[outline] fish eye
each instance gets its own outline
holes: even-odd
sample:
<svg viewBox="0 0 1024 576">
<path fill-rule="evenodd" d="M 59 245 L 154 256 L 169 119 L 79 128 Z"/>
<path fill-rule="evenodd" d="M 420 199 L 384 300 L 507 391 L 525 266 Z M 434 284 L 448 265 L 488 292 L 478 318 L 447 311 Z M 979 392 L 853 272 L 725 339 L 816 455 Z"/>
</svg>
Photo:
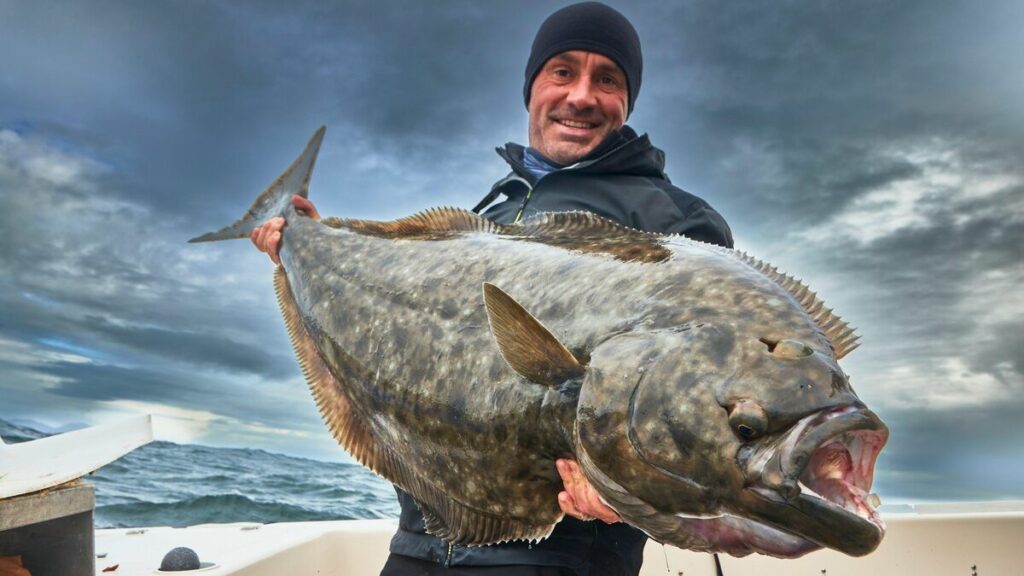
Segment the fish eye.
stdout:
<svg viewBox="0 0 1024 576">
<path fill-rule="evenodd" d="M 756 439 L 766 432 L 768 425 L 767 417 L 763 409 L 754 401 L 745 399 L 735 403 L 729 413 L 729 419 L 730 425 L 738 436 L 745 441 Z"/>
</svg>

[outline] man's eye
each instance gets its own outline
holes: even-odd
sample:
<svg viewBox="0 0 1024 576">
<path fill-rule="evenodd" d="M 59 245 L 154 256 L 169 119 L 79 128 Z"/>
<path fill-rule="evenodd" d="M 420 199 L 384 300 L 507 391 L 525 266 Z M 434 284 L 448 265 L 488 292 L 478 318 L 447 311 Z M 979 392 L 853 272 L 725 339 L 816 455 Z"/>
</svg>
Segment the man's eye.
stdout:
<svg viewBox="0 0 1024 576">
<path fill-rule="evenodd" d="M 570 74 L 569 70 L 562 68 L 558 68 L 560 69 L 554 69 L 552 73 L 556 76 L 564 78 L 566 78 L 570 76 Z"/>
<path fill-rule="evenodd" d="M 609 76 L 605 76 L 601 78 L 601 83 L 608 86 L 617 86 L 619 83 L 617 79 L 613 77 Z"/>
</svg>

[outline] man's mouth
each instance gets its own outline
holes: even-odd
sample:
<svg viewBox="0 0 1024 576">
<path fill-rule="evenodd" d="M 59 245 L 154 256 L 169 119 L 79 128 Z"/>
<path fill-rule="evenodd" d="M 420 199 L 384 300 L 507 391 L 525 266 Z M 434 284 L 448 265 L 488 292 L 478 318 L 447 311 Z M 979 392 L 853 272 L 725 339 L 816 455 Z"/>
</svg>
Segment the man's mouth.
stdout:
<svg viewBox="0 0 1024 576">
<path fill-rule="evenodd" d="M 577 120 L 563 119 L 557 119 L 556 117 L 555 122 L 564 126 L 576 129 L 591 129 L 596 128 L 599 124 L 597 123 Z"/>
</svg>

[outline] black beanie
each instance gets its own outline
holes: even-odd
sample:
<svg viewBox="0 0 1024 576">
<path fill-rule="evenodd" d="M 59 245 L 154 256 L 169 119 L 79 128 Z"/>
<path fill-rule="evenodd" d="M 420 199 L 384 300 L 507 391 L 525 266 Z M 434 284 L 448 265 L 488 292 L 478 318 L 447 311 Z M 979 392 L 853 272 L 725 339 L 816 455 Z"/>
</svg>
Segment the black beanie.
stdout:
<svg viewBox="0 0 1024 576">
<path fill-rule="evenodd" d="M 643 63 L 639 37 L 633 26 L 621 13 L 600 2 L 582 2 L 565 7 L 551 14 L 540 27 L 534 40 L 525 73 L 524 99 L 528 108 L 533 80 L 546 62 L 555 55 L 570 50 L 582 50 L 602 54 L 616 63 L 626 76 L 628 93 L 628 113 L 632 112 L 641 84 Z"/>
</svg>

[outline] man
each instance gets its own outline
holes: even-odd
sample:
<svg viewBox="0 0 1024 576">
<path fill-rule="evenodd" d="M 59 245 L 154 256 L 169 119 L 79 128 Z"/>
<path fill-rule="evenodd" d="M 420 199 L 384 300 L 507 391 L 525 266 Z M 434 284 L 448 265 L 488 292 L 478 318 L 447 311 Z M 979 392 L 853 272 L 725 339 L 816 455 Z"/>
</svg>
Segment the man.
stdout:
<svg viewBox="0 0 1024 576">
<path fill-rule="evenodd" d="M 586 210 L 640 230 L 685 234 L 694 239 L 732 247 L 731 233 L 723 218 L 704 201 L 673 186 L 664 173 L 664 154 L 625 124 L 641 87 L 642 57 L 638 34 L 628 20 L 614 9 L 596 2 L 583 2 L 556 11 L 540 26 L 526 68 L 524 96 L 529 114 L 529 148 L 510 143 L 497 151 L 512 169 L 473 210 L 480 213 L 504 194 L 505 198 L 482 213 L 498 223 L 512 224 L 541 211 Z M 638 574 L 646 538 L 643 533 L 620 522 L 615 512 L 603 504 L 572 458 L 555 462 L 566 489 L 557 497 L 566 517 L 547 540 L 537 544 L 518 542 L 475 548 L 453 546 L 425 533 L 422 515 L 409 495 L 398 490 L 402 510 L 398 531 L 391 543 L 391 555 L 381 575 L 418 574 L 477 575 Z M 253 233 L 252 241 L 278 264 L 277 249 L 284 220 L 274 219 Z M 320 218 L 309 201 L 296 196 L 295 205 L 313 217 Z"/>
</svg>

